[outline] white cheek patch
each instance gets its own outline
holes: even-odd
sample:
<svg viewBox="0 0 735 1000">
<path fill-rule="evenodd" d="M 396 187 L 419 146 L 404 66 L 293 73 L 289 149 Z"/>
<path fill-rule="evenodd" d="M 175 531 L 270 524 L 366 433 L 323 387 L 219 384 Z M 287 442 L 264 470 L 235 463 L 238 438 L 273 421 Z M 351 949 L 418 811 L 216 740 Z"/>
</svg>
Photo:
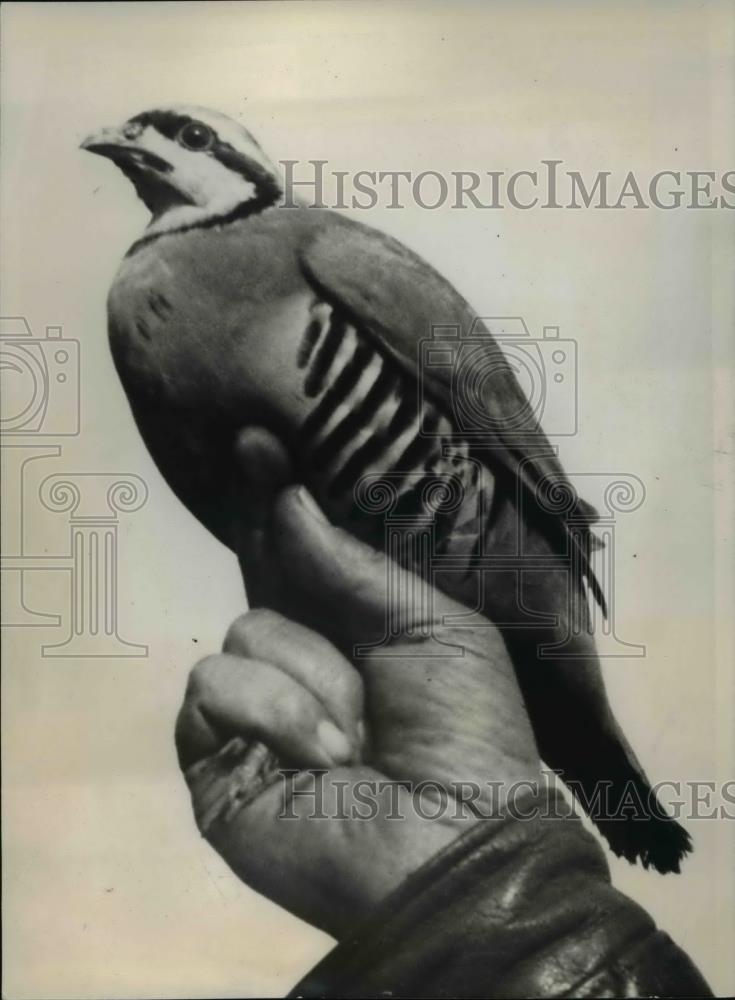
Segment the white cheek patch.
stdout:
<svg viewBox="0 0 735 1000">
<path fill-rule="evenodd" d="M 223 215 L 254 198 L 257 193 L 256 185 L 240 174 L 228 168 L 208 153 L 188 150 L 175 141 L 162 136 L 155 128 L 148 126 L 137 142 L 142 148 L 162 158 L 171 166 L 171 171 L 165 179 L 192 204 L 171 207 L 159 217 L 152 220 L 147 232 L 161 232 L 198 222 L 211 217 Z"/>
<path fill-rule="evenodd" d="M 171 160 L 173 169 L 170 179 L 194 204 L 207 209 L 217 208 L 225 211 L 255 196 L 256 192 L 255 184 L 233 170 L 229 169 L 208 153 L 194 152 L 178 147 L 176 158 Z"/>
<path fill-rule="evenodd" d="M 152 126 L 148 125 L 144 129 L 140 136 L 135 140 L 135 144 L 148 151 L 160 157 L 171 164 L 178 151 L 181 148 L 176 141 L 166 138 Z"/>
<path fill-rule="evenodd" d="M 172 172 L 167 176 L 171 183 L 195 205 L 204 208 L 233 208 L 244 201 L 251 199 L 256 193 L 255 184 L 239 174 L 227 168 L 211 155 L 205 152 L 187 150 L 176 141 L 164 137 L 155 128 L 148 126 L 139 141 L 143 148 L 160 157 L 172 166 Z"/>
</svg>

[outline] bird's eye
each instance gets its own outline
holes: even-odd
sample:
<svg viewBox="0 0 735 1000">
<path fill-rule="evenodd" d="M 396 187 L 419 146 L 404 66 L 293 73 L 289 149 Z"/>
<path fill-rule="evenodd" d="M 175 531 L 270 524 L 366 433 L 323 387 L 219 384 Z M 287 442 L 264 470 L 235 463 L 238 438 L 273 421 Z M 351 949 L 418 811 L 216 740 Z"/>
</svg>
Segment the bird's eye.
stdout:
<svg viewBox="0 0 735 1000">
<path fill-rule="evenodd" d="M 195 151 L 203 151 L 210 148 L 214 140 L 214 136 L 210 128 L 201 122 L 194 121 L 187 124 L 179 131 L 177 138 L 178 142 L 187 149 Z"/>
</svg>

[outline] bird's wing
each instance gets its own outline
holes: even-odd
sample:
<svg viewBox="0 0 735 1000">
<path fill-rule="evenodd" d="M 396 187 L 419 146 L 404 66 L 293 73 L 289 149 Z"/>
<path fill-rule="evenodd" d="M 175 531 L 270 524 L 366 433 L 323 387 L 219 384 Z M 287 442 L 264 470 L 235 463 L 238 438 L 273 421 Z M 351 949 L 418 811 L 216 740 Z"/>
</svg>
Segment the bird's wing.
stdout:
<svg viewBox="0 0 735 1000">
<path fill-rule="evenodd" d="M 414 252 L 386 234 L 330 213 L 329 220 L 303 248 L 300 261 L 307 279 L 325 299 L 344 311 L 415 379 L 422 379 L 423 391 L 451 417 L 458 403 L 468 402 L 470 414 L 480 409 L 481 449 L 492 452 L 495 460 L 517 477 L 536 503 L 541 481 L 574 493 L 561 464 L 539 424 L 526 397 L 494 337 L 450 283 Z M 421 344 L 432 340 L 432 332 L 441 327 L 459 327 L 459 338 L 470 338 L 473 369 L 490 377 L 470 379 L 463 386 L 451 364 L 431 366 L 422 363 Z M 599 604 L 605 602 L 589 565 L 589 550 L 597 541 L 587 530 L 583 543 L 583 571 Z M 592 506 L 578 499 L 574 511 L 575 520 L 588 527 L 599 517 Z M 436 348 L 448 347 L 447 330 L 433 338 Z M 566 536 L 570 532 L 565 518 L 549 517 Z M 465 390 L 469 399 L 460 398 Z"/>
</svg>

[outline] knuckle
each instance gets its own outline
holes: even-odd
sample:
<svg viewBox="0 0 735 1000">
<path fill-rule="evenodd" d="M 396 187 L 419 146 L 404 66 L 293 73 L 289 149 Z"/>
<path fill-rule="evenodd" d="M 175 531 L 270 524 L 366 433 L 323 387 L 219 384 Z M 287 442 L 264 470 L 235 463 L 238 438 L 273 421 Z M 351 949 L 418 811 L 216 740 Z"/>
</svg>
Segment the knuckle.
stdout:
<svg viewBox="0 0 735 1000">
<path fill-rule="evenodd" d="M 250 654 L 261 641 L 276 628 L 282 627 L 284 619 L 276 612 L 265 608 L 251 610 L 241 615 L 232 623 L 227 632 L 223 646 L 223 651 L 243 655 Z"/>
<path fill-rule="evenodd" d="M 200 700 L 211 686 L 213 674 L 217 671 L 218 657 L 214 655 L 209 655 L 198 661 L 190 671 L 187 683 L 185 702 Z"/>
<path fill-rule="evenodd" d="M 191 728 L 191 714 L 188 706 L 185 702 L 181 707 L 176 718 L 174 728 L 174 733 L 175 745 L 180 757 L 188 742 Z"/>
</svg>

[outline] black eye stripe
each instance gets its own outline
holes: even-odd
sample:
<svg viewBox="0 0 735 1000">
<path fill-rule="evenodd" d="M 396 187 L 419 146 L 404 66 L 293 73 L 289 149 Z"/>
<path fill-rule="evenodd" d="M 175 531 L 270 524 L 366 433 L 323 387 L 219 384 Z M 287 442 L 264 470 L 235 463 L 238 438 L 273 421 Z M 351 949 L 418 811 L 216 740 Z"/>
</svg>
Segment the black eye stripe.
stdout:
<svg viewBox="0 0 735 1000">
<path fill-rule="evenodd" d="M 212 155 L 228 169 L 239 174 L 247 180 L 253 183 L 260 193 L 272 192 L 276 198 L 282 193 L 276 180 L 261 164 L 234 149 L 229 143 L 215 138 L 215 142 L 211 150 Z"/>
<path fill-rule="evenodd" d="M 239 174 L 254 185 L 260 197 L 276 201 L 282 193 L 277 181 L 268 170 L 255 160 L 239 152 L 229 143 L 220 139 L 215 130 L 211 129 L 214 136 L 214 142 L 208 150 L 202 151 L 204 155 L 212 156 L 228 169 Z M 198 120 L 190 116 L 170 111 L 155 110 L 141 113 L 129 120 L 134 123 L 139 124 L 143 127 L 152 126 L 162 135 L 174 142 L 183 127 Z"/>
<path fill-rule="evenodd" d="M 156 110 L 142 113 L 129 120 L 144 127 L 151 126 L 167 138 L 174 140 L 180 129 L 194 121 L 191 117 L 173 112 Z"/>
</svg>

